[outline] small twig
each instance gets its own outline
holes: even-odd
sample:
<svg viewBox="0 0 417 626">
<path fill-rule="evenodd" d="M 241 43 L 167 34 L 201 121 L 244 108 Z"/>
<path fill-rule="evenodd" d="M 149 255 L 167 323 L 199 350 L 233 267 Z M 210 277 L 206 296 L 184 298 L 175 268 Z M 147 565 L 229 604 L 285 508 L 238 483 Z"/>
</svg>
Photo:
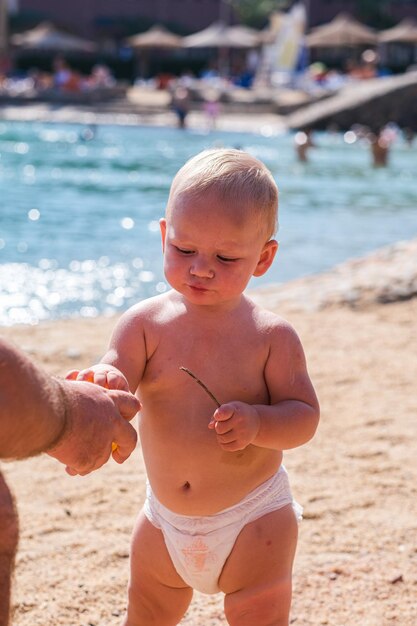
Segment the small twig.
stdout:
<svg viewBox="0 0 417 626">
<path fill-rule="evenodd" d="M 219 402 L 213 394 L 202 381 L 187 368 L 182 366 L 179 369 L 185 372 L 195 380 L 206 392 L 216 404 L 219 408 L 221 406 Z"/>
</svg>

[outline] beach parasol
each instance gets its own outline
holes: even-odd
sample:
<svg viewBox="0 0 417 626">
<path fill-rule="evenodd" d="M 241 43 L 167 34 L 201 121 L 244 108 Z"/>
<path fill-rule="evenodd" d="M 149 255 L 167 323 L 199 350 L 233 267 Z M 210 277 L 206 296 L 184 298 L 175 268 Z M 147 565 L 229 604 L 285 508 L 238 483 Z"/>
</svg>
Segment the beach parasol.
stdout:
<svg viewBox="0 0 417 626">
<path fill-rule="evenodd" d="M 228 27 L 228 33 L 234 40 L 235 38 L 239 41 L 245 41 L 245 46 L 252 47 L 259 45 L 262 43 L 261 31 L 242 25 L 236 25 Z"/>
<path fill-rule="evenodd" d="M 126 43 L 137 51 L 140 51 L 140 61 L 139 74 L 143 77 L 148 76 L 149 56 L 150 51 L 159 49 L 168 50 L 174 50 L 182 47 L 182 37 L 171 32 L 162 25 L 153 25 L 149 30 L 132 36 L 126 39 Z"/>
<path fill-rule="evenodd" d="M 21 48 L 37 50 L 52 50 L 58 52 L 92 52 L 96 49 L 96 45 L 92 42 L 59 30 L 52 24 L 48 22 L 43 22 L 34 28 L 11 37 L 11 43 L 15 46 Z"/>
<path fill-rule="evenodd" d="M 221 22 L 216 22 L 207 28 L 183 38 L 183 46 L 186 48 L 247 48 L 256 47 L 259 42 L 258 34 L 253 30 L 241 26 L 229 27 L 225 24 Z"/>
<path fill-rule="evenodd" d="M 372 29 L 362 24 L 349 15 L 341 13 L 328 23 L 314 28 L 306 38 L 306 43 L 308 47 L 317 47 L 321 48 L 330 47 L 351 47 L 363 45 L 373 45 L 377 43 L 378 39 L 376 32 Z"/>
<path fill-rule="evenodd" d="M 207 28 L 183 38 L 183 46 L 190 49 L 197 48 L 214 48 L 218 49 L 218 63 L 221 75 L 227 75 L 229 68 L 229 60 L 228 56 L 230 49 L 247 49 L 257 47 L 260 42 L 258 34 L 250 29 L 240 26 L 230 27 L 222 22 L 215 22 Z"/>
<path fill-rule="evenodd" d="M 417 22 L 411 18 L 406 18 L 394 27 L 381 32 L 378 37 L 379 42 L 384 43 L 402 43 L 417 44 Z"/>
<path fill-rule="evenodd" d="M 129 37 L 126 41 L 127 44 L 134 48 L 145 49 L 171 49 L 180 48 L 182 45 L 182 38 L 166 29 L 163 25 L 155 25 L 147 31 Z"/>
</svg>

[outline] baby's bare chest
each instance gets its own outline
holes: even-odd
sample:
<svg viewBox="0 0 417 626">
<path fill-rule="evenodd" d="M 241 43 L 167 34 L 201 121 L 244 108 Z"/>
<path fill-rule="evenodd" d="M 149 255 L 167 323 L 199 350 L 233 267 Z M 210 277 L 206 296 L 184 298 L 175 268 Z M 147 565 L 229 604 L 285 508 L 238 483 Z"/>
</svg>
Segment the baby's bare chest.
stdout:
<svg viewBox="0 0 417 626">
<path fill-rule="evenodd" d="M 208 396 L 195 380 L 186 374 L 181 368 L 187 368 L 207 386 L 221 404 L 233 400 L 239 400 L 251 403 L 268 402 L 268 391 L 265 383 L 264 372 L 269 350 L 268 341 L 253 329 L 242 329 L 229 327 L 226 333 L 222 328 L 198 329 L 193 328 L 180 332 L 173 328 L 163 330 L 155 349 L 148 360 L 141 386 L 149 391 L 181 398 L 186 395 L 189 399 L 199 399 L 207 401 Z"/>
</svg>

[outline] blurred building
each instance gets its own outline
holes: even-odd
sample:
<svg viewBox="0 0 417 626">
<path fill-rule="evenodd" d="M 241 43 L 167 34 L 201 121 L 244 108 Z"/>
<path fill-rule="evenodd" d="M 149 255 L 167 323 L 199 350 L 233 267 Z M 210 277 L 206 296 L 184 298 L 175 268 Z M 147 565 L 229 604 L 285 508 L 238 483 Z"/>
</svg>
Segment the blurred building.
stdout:
<svg viewBox="0 0 417 626">
<path fill-rule="evenodd" d="M 124 36 L 140 29 L 145 29 L 156 23 L 162 23 L 185 34 L 201 29 L 220 19 L 230 18 L 230 7 L 226 0 L 71 0 L 67 2 L 61 2 L 54 0 L 18 0 L 19 12 L 21 19 L 41 21 L 47 19 L 80 35 L 90 37 L 119 35 Z"/>
<path fill-rule="evenodd" d="M 359 19 L 363 18 L 360 12 L 366 9 L 369 15 L 375 15 L 379 12 L 395 23 L 406 17 L 412 17 L 417 18 L 417 0 L 394 0 L 382 2 L 379 0 L 368 1 L 367 3 L 356 0 L 304 0 L 309 16 L 309 26 L 312 27 L 329 21 L 342 12 L 350 14 Z"/>
<path fill-rule="evenodd" d="M 32 21 L 36 23 L 42 20 L 49 20 L 82 36 L 98 38 L 125 36 L 148 28 L 155 23 L 162 23 L 180 34 L 187 34 L 204 28 L 215 21 L 222 20 L 229 22 L 233 20 L 232 9 L 229 0 L 72 0 L 65 2 L 54 0 L 4 0 L 16 11 L 21 23 Z M 394 24 L 405 17 L 417 17 L 417 0 L 393 0 L 389 1 L 371 0 L 364 2 L 357 0 L 289 0 L 289 5 L 299 1 L 304 2 L 307 10 L 309 27 L 328 22 L 341 12 L 347 12 L 361 20 L 365 9 L 369 16 L 382 14 Z"/>
</svg>

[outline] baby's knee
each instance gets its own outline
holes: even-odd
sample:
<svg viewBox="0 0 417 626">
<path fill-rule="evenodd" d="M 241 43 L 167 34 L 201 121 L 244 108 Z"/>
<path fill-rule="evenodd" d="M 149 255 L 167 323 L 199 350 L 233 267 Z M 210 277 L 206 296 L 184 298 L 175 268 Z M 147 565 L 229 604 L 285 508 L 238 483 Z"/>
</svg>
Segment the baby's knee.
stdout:
<svg viewBox="0 0 417 626">
<path fill-rule="evenodd" d="M 290 578 L 287 578 L 254 588 L 246 588 L 234 593 L 230 594 L 225 597 L 224 607 L 227 620 L 230 626 L 288 626 L 291 601 L 292 584 Z"/>
</svg>

